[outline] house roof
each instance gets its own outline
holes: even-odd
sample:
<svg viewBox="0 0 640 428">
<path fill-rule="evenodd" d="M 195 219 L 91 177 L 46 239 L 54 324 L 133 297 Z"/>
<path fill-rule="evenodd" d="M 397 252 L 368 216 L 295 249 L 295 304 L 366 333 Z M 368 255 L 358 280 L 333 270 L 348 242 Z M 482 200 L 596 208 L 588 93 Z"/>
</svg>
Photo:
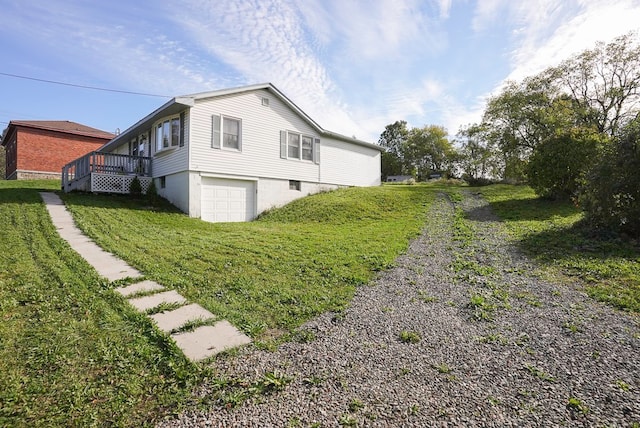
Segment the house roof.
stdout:
<svg viewBox="0 0 640 428">
<path fill-rule="evenodd" d="M 179 113 L 186 107 L 190 107 L 194 106 L 196 101 L 230 95 L 259 90 L 267 90 L 271 92 L 299 115 L 320 134 L 326 136 L 380 150 L 382 150 L 381 146 L 325 130 L 310 117 L 271 83 L 262 83 L 258 84 L 234 88 L 211 91 L 192 94 L 175 97 L 135 124 L 123 132 L 111 141 L 106 144 L 101 149 L 118 146 L 136 136 L 136 130 L 140 127 L 149 127 L 156 121 L 165 116 Z"/>
<path fill-rule="evenodd" d="M 15 129 L 19 127 L 44 130 L 53 131 L 62 133 L 112 140 L 115 136 L 114 134 L 74 122 L 70 121 L 49 121 L 45 120 L 29 121 L 18 121 L 12 120 L 4 131 L 2 141 L 2 145 L 5 145 L 5 136 L 11 134 Z"/>
</svg>

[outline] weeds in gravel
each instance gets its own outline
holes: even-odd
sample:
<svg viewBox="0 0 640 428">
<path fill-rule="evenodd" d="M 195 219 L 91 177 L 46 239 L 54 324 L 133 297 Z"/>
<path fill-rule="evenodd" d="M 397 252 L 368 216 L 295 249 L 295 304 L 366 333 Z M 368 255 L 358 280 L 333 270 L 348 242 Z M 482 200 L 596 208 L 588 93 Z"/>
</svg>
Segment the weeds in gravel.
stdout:
<svg viewBox="0 0 640 428">
<path fill-rule="evenodd" d="M 571 320 L 572 321 L 567 321 L 563 323 L 562 327 L 568 332 L 572 334 L 581 333 L 582 331 L 582 327 L 579 322 L 578 322 Z"/>
<path fill-rule="evenodd" d="M 525 367 L 529 373 L 542 380 L 549 382 L 555 382 L 556 379 L 554 377 L 540 369 L 534 366 L 529 364 L 525 364 L 524 368 Z"/>
<path fill-rule="evenodd" d="M 487 343 L 503 345 L 507 345 L 509 340 L 499 333 L 493 333 L 483 336 L 479 337 L 478 340 L 481 343 Z"/>
<path fill-rule="evenodd" d="M 356 412 L 364 408 L 365 406 L 363 402 L 357 398 L 353 398 L 348 404 L 348 408 L 350 412 Z"/>
<path fill-rule="evenodd" d="M 417 290 L 418 297 L 422 302 L 426 303 L 430 303 L 437 302 L 438 298 L 434 296 L 432 296 L 425 290 Z"/>
<path fill-rule="evenodd" d="M 451 373 L 452 369 L 453 368 L 449 367 L 446 363 L 442 363 L 431 366 L 435 369 L 440 373 L 443 374 L 447 374 Z"/>
<path fill-rule="evenodd" d="M 339 417 L 338 423 L 340 426 L 349 427 L 353 427 L 357 426 L 358 422 L 356 418 L 353 416 L 349 414 L 344 414 Z"/>
<path fill-rule="evenodd" d="M 316 335 L 313 331 L 306 329 L 296 329 L 291 335 L 291 340 L 300 343 L 310 343 L 316 339 Z"/>
<path fill-rule="evenodd" d="M 520 291 L 522 292 L 513 293 L 513 296 L 518 299 L 522 300 L 529 305 L 535 307 L 540 307 L 543 305 L 542 304 L 538 298 L 533 294 L 527 291 Z"/>
<path fill-rule="evenodd" d="M 258 388 L 261 393 L 279 391 L 283 389 L 286 385 L 290 383 L 293 379 L 283 373 L 276 371 L 265 373 L 262 378 L 257 384 Z"/>
<path fill-rule="evenodd" d="M 321 376 L 313 375 L 313 376 L 303 379 L 303 383 L 310 385 L 317 386 L 322 384 L 326 379 L 326 378 Z"/>
<path fill-rule="evenodd" d="M 493 319 L 496 308 L 495 304 L 491 303 L 486 297 L 480 294 L 473 294 L 470 298 L 468 306 L 472 311 L 472 317 L 477 320 L 486 321 L 492 321 Z"/>
<path fill-rule="evenodd" d="M 399 340 L 404 343 L 408 343 L 413 344 L 420 342 L 421 338 L 420 334 L 418 332 L 414 331 L 402 330 L 399 334 Z"/>
<path fill-rule="evenodd" d="M 268 394 L 282 390 L 294 379 L 286 375 L 276 370 L 277 371 L 265 372 L 261 377 L 253 382 L 241 379 L 231 379 L 223 378 L 212 381 L 210 385 L 212 392 L 210 399 L 226 408 L 231 408 L 236 407 L 251 397 L 263 394 Z"/>
<path fill-rule="evenodd" d="M 625 392 L 628 392 L 631 388 L 631 386 L 627 383 L 622 380 L 616 380 L 615 385 L 621 390 Z"/>
<path fill-rule="evenodd" d="M 402 367 L 398 372 L 396 375 L 396 378 L 402 377 L 407 375 L 411 373 L 411 369 L 404 367 Z"/>
<path fill-rule="evenodd" d="M 582 414 L 585 415 L 589 412 L 589 408 L 584 404 L 582 402 L 580 399 L 574 397 L 570 397 L 566 405 L 567 409 L 568 409 L 573 412 L 577 412 Z"/>
</svg>

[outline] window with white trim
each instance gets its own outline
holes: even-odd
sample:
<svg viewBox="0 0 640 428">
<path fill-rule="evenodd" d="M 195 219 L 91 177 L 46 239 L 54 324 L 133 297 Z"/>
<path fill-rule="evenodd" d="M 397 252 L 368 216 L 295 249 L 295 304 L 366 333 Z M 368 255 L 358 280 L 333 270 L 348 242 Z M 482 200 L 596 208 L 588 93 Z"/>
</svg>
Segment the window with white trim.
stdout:
<svg viewBox="0 0 640 428">
<path fill-rule="evenodd" d="M 242 123 L 241 119 L 222 115 L 212 115 L 212 147 L 219 149 L 227 149 L 241 151 L 242 149 Z"/>
<path fill-rule="evenodd" d="M 156 153 L 166 149 L 179 146 L 181 133 L 180 128 L 180 117 L 176 116 L 157 123 L 155 127 L 155 131 Z"/>
<path fill-rule="evenodd" d="M 311 136 L 289 131 L 281 131 L 280 134 L 281 149 L 280 154 L 282 159 L 294 159 L 319 163 L 319 151 L 320 139 Z"/>
</svg>

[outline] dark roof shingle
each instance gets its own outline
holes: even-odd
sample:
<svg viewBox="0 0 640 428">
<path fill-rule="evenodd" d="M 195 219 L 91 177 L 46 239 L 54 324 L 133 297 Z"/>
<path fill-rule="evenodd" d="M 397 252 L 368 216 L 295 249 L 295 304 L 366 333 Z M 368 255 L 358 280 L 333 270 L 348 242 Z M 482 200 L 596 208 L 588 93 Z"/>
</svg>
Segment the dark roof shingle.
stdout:
<svg viewBox="0 0 640 428">
<path fill-rule="evenodd" d="M 111 139 L 115 137 L 114 134 L 74 122 L 68 121 L 59 121 L 37 120 L 35 121 L 11 121 L 9 126 L 13 125 L 32 128 L 55 131 L 73 134 L 93 137 L 107 139 Z"/>
</svg>

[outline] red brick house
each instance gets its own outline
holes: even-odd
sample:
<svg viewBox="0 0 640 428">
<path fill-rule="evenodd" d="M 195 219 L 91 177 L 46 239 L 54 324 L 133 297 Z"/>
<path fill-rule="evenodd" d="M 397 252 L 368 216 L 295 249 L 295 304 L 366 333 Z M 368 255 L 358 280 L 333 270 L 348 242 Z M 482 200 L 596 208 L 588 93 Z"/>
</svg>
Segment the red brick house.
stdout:
<svg viewBox="0 0 640 428">
<path fill-rule="evenodd" d="M 3 133 L 1 143 L 6 151 L 6 166 L 5 179 L 16 179 L 60 178 L 63 165 L 86 154 L 97 150 L 116 135 L 70 121 L 11 121 Z"/>
</svg>

